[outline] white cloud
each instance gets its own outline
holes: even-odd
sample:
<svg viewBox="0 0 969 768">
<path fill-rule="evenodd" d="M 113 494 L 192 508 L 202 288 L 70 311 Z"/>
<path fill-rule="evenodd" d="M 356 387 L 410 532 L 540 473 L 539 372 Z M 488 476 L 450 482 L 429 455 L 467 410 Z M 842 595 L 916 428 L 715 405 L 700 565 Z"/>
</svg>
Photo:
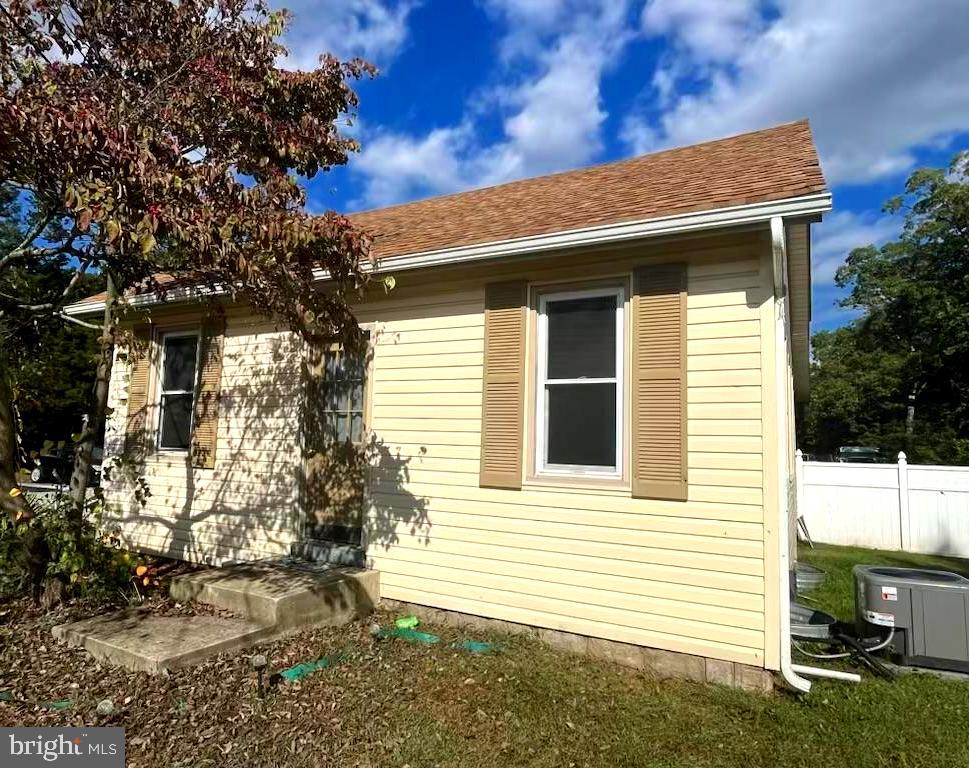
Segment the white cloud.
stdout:
<svg viewBox="0 0 969 768">
<path fill-rule="evenodd" d="M 341 58 L 362 57 L 381 68 L 386 68 L 406 42 L 408 17 L 417 5 L 416 0 L 287 0 L 286 6 L 292 13 L 290 25 L 285 34 L 285 41 L 290 53 L 285 62 L 286 66 L 305 70 L 316 68 L 321 53 L 328 52 Z"/>
<path fill-rule="evenodd" d="M 814 226 L 812 234 L 812 279 L 815 287 L 830 286 L 834 284 L 834 275 L 852 249 L 869 245 L 879 246 L 899 235 L 901 224 L 900 217 L 873 213 L 856 213 L 849 211 L 836 211 L 825 216 L 821 223 Z"/>
<path fill-rule="evenodd" d="M 363 150 L 350 169 L 364 175 L 364 205 L 384 205 L 419 196 L 499 183 L 513 179 L 570 168 L 587 162 L 601 150 L 601 129 L 607 115 L 602 105 L 600 81 L 604 72 L 612 65 L 632 34 L 627 24 L 628 3 L 603 0 L 492 0 L 488 10 L 505 15 L 510 37 L 514 37 L 515 73 L 525 69 L 526 75 L 512 75 L 512 70 L 505 72 L 508 82 L 470 99 L 468 112 L 459 124 L 437 128 L 424 135 L 407 135 L 379 132 L 361 135 Z M 477 130 L 477 119 L 490 116 L 487 111 L 496 109 L 501 117 L 502 136 L 493 142 L 483 141 Z"/>
<path fill-rule="evenodd" d="M 362 152 L 352 160 L 352 170 L 365 176 L 364 205 L 383 205 L 418 196 L 426 190 L 453 190 L 466 186 L 463 168 L 459 158 L 464 153 L 469 141 L 469 129 L 464 126 L 434 130 L 425 136 L 417 138 L 391 133 L 377 133 L 367 139 Z"/>
<path fill-rule="evenodd" d="M 651 0 L 644 8 L 642 14 L 642 27 L 648 33 L 654 35 L 674 35 L 678 43 L 697 61 L 727 61 L 737 56 L 747 40 L 753 37 L 761 26 L 758 0 L 718 0 L 714 3 L 707 0 Z"/>
<path fill-rule="evenodd" d="M 964 0 L 928 0 L 917 5 L 899 0 L 776 0 L 770 22 L 746 20 L 752 11 L 751 2 L 701 3 L 697 0 L 654 0 L 642 14 L 646 32 L 665 35 L 672 44 L 672 60 L 662 65 L 681 78 L 685 72 L 692 84 L 670 99 L 668 85 L 654 80 L 654 88 L 666 88 L 668 104 L 656 118 L 641 113 L 628 116 L 622 134 L 636 152 L 692 143 L 809 116 L 829 183 L 862 183 L 911 169 L 914 149 L 969 127 L 969 89 L 966 85 L 969 57 L 963 23 L 966 9 Z"/>
</svg>

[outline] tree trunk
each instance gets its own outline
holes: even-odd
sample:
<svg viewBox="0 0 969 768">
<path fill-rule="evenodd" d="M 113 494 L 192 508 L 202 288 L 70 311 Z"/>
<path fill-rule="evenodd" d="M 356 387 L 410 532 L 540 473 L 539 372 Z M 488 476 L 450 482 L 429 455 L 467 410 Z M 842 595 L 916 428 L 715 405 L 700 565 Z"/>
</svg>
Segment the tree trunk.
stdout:
<svg viewBox="0 0 969 768">
<path fill-rule="evenodd" d="M 14 517 L 24 509 L 24 501 L 22 496 L 10 496 L 10 490 L 18 486 L 16 475 L 17 467 L 17 429 L 10 378 L 10 374 L 7 357 L 0 351 L 0 506 L 4 513 Z"/>
<path fill-rule="evenodd" d="M 72 502 L 70 513 L 70 522 L 76 536 L 80 535 L 92 460 L 92 453 L 98 438 L 103 432 L 115 342 L 115 329 L 114 306 L 116 298 L 116 287 L 110 273 L 107 273 L 107 286 L 96 378 L 92 393 L 92 403 L 76 447 L 74 467 L 70 483 L 70 490 Z"/>
</svg>

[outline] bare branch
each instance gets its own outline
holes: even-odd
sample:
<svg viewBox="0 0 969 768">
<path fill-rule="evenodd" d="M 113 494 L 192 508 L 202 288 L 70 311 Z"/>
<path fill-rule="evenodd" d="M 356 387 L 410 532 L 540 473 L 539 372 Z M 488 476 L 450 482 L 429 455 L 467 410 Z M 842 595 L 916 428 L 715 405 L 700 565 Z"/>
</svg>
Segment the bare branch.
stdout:
<svg viewBox="0 0 969 768">
<path fill-rule="evenodd" d="M 4 269 L 11 263 L 31 253 L 30 244 L 43 232 L 53 219 L 53 214 L 49 212 L 46 216 L 42 216 L 27 232 L 20 244 L 0 259 L 0 272 Z"/>
<path fill-rule="evenodd" d="M 61 312 L 55 314 L 55 316 L 67 322 L 72 323 L 91 330 L 101 330 L 102 326 L 100 325 L 89 323 Z"/>
<path fill-rule="evenodd" d="M 62 300 L 66 299 L 86 272 L 93 262 L 93 257 L 89 257 L 80 265 L 63 291 L 60 298 Z"/>
</svg>

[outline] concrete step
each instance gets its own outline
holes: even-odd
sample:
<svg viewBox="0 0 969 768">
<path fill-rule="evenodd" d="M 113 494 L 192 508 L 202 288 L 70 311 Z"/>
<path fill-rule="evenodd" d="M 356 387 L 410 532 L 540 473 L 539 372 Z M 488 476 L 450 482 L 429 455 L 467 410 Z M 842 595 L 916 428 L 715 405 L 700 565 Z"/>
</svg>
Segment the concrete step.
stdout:
<svg viewBox="0 0 969 768">
<path fill-rule="evenodd" d="M 145 609 L 128 609 L 53 627 L 52 632 L 55 638 L 75 647 L 82 647 L 98 660 L 108 664 L 120 665 L 130 670 L 157 673 L 173 668 L 189 666 L 218 653 L 252 646 L 272 636 L 276 629 L 251 621 L 202 615 L 190 616 L 158 616 Z"/>
<path fill-rule="evenodd" d="M 371 613 L 379 597 L 379 575 L 376 571 L 355 567 L 287 561 L 266 561 L 205 570 L 177 577 L 171 582 L 170 593 L 173 599 L 182 602 L 193 600 L 222 608 L 263 626 L 269 626 L 278 631 L 314 624 L 339 625 Z"/>
</svg>

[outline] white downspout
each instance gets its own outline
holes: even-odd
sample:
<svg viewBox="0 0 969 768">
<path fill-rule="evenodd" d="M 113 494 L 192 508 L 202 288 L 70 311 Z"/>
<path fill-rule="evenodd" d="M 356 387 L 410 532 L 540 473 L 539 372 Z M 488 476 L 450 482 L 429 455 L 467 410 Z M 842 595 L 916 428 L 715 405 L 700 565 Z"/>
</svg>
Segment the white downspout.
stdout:
<svg viewBox="0 0 969 768">
<path fill-rule="evenodd" d="M 788 466 L 787 457 L 789 434 L 788 415 L 786 391 L 788 386 L 787 319 L 786 299 L 787 295 L 787 266 L 786 243 L 783 219 L 779 216 L 771 217 L 774 292 L 775 302 L 775 365 L 778 442 L 776 453 L 777 466 L 778 546 L 778 579 L 780 626 L 780 671 L 785 682 L 795 690 L 806 693 L 811 689 L 811 682 L 798 674 L 792 663 L 790 625 L 790 574 L 789 541 Z M 800 667 L 805 673 L 810 668 Z"/>
</svg>

